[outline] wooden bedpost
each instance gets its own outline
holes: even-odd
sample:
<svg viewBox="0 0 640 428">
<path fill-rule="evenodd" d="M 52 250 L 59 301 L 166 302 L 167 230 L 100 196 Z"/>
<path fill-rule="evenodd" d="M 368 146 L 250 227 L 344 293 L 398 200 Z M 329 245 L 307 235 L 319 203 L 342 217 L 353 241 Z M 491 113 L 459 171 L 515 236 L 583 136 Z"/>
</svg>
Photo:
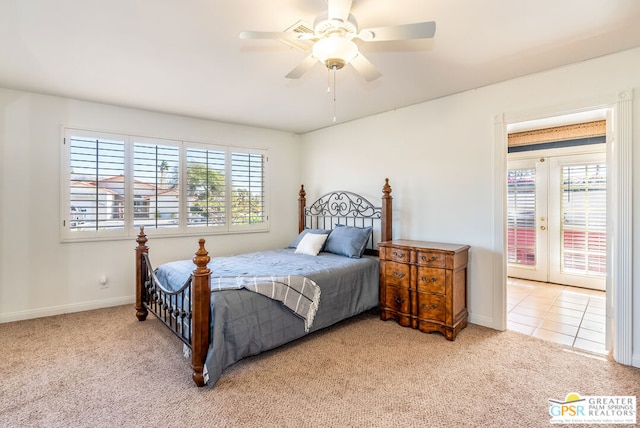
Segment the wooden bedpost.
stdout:
<svg viewBox="0 0 640 428">
<path fill-rule="evenodd" d="M 144 226 L 140 226 L 140 232 L 135 241 L 139 244 L 136 248 L 136 306 L 135 304 L 136 312 L 136 316 L 139 321 L 143 321 L 147 318 L 148 312 L 147 308 L 143 305 L 143 298 L 145 291 L 144 287 L 147 273 L 147 269 L 143 254 L 148 253 L 148 247 L 145 245 L 148 240 L 144 232 Z"/>
<path fill-rule="evenodd" d="M 298 213 L 299 229 L 298 233 L 302 232 L 305 227 L 305 215 L 306 197 L 306 193 L 304 189 L 304 185 L 301 185 L 301 188 L 299 192 L 298 207 Z"/>
<path fill-rule="evenodd" d="M 392 199 L 391 192 L 392 190 L 389 184 L 389 179 L 385 177 L 385 183 L 382 190 L 383 191 L 382 202 L 382 211 L 381 234 L 381 241 L 383 242 L 388 241 L 392 239 Z"/>
<path fill-rule="evenodd" d="M 210 258 L 207 251 L 204 246 L 206 240 L 199 238 L 199 248 L 195 254 L 193 261 L 197 267 L 193 272 L 192 305 L 192 328 L 191 337 L 192 365 L 193 373 L 192 377 L 197 386 L 202 387 L 206 382 L 204 374 L 204 365 L 209 346 L 211 297 L 210 269 L 207 268 Z"/>
</svg>

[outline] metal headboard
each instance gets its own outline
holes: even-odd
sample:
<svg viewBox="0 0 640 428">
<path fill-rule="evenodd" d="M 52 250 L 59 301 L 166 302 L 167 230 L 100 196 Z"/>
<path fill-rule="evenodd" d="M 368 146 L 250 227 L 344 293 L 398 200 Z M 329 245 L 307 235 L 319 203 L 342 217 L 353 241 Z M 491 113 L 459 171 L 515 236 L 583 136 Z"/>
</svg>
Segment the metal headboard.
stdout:
<svg viewBox="0 0 640 428">
<path fill-rule="evenodd" d="M 378 250 L 377 245 L 381 240 L 381 231 L 382 207 L 377 207 L 365 198 L 360 195 L 347 191 L 334 191 L 324 195 L 319 198 L 308 207 L 304 208 L 304 220 L 305 228 L 314 228 L 331 230 L 338 224 L 357 227 L 366 227 L 370 226 L 374 229 L 372 235 L 366 247 L 365 253 L 368 254 L 378 255 Z"/>
</svg>

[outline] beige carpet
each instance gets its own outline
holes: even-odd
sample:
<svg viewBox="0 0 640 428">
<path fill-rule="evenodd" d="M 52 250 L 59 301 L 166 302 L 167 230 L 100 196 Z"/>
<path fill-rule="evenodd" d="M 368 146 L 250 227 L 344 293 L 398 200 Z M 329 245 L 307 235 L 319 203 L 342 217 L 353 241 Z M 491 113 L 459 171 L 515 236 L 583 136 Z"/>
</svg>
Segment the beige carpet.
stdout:
<svg viewBox="0 0 640 428">
<path fill-rule="evenodd" d="M 0 324 L 0 427 L 316 427 L 528 426 L 549 427 L 548 398 L 562 399 L 570 392 L 586 395 L 640 395 L 640 369 L 628 367 L 513 332 L 499 332 L 470 324 L 452 343 L 439 334 L 426 334 L 379 320 L 375 314 L 368 313 L 273 351 L 247 359 L 226 370 L 214 388 L 197 389 L 191 381 L 189 363 L 182 355 L 182 344 L 155 319 L 138 322 L 132 305 L 6 324 Z"/>
</svg>

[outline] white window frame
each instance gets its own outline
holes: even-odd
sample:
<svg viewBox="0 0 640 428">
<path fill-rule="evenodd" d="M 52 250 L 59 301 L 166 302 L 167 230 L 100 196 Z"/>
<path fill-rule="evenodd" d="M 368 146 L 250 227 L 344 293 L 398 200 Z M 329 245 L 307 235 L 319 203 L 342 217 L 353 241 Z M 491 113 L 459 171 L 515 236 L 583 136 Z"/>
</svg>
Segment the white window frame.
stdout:
<svg viewBox="0 0 640 428">
<path fill-rule="evenodd" d="M 139 228 L 134 226 L 134 183 L 133 179 L 134 167 L 134 143 L 166 145 L 179 147 L 179 170 L 178 177 L 179 207 L 178 222 L 175 227 L 144 227 L 147 233 L 151 232 L 155 236 L 180 236 L 259 232 L 268 232 L 270 227 L 269 202 L 269 173 L 268 150 L 245 147 L 195 142 L 172 139 L 137 136 L 67 127 L 63 127 L 62 132 L 61 169 L 60 180 L 60 242 L 71 242 L 128 239 L 135 237 L 139 232 Z M 124 142 L 124 169 L 125 173 L 124 204 L 124 229 L 83 231 L 72 230 L 70 215 L 70 182 L 71 172 L 70 145 L 68 142 L 72 136 L 95 139 L 112 139 Z M 223 151 L 225 155 L 224 167 L 225 173 L 225 225 L 188 225 L 187 190 L 187 150 L 191 148 Z M 232 172 L 231 153 L 258 153 L 262 158 L 263 222 L 245 225 L 233 225 L 231 221 Z"/>
</svg>

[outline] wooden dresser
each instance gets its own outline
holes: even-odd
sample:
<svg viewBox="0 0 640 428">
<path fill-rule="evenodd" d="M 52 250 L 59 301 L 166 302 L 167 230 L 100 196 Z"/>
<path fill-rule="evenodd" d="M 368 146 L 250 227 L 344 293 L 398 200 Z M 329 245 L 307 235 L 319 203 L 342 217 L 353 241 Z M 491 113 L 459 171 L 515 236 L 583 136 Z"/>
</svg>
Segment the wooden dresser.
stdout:
<svg viewBox="0 0 640 428">
<path fill-rule="evenodd" d="M 423 332 L 439 331 L 449 340 L 454 340 L 459 331 L 467 325 L 468 314 L 466 301 L 467 297 L 467 271 L 469 246 L 461 245 L 409 240 L 393 240 L 380 243 L 380 308 L 382 320 L 395 319 L 400 325 L 419 329 Z"/>
</svg>

